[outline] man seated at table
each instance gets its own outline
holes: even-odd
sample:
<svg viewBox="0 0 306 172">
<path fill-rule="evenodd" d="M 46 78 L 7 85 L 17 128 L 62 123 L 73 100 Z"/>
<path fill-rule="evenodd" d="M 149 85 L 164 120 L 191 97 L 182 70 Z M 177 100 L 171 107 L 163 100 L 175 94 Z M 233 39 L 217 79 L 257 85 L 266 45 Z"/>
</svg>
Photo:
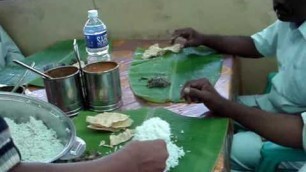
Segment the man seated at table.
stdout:
<svg viewBox="0 0 306 172">
<path fill-rule="evenodd" d="M 0 25 L 0 70 L 4 68 L 7 64 L 12 63 L 12 61 L 16 59 L 19 60 L 23 59 L 24 57 L 22 54 L 19 49 L 13 41 Z"/>
<path fill-rule="evenodd" d="M 190 28 L 175 30 L 172 41 L 173 42 L 179 37 L 185 38 L 183 43 L 185 47 L 204 45 L 217 50 L 221 53 L 237 55 L 243 57 L 255 58 L 276 56 L 279 64 L 279 71 L 272 81 L 272 88 L 270 93 L 264 95 L 242 96 L 238 98 L 238 102 L 250 107 L 255 107 L 269 112 L 256 110 L 254 111 L 263 114 L 268 114 L 272 112 L 294 114 L 300 114 L 306 111 L 306 82 L 304 81 L 306 77 L 306 72 L 305 68 L 306 64 L 306 0 L 273 0 L 273 6 L 279 20 L 262 31 L 251 36 L 223 36 L 202 34 Z M 255 168 L 260 156 L 260 150 L 262 143 L 260 136 L 252 132 L 244 131 L 246 132 L 240 132 L 234 135 L 233 149 L 232 154 L 232 162 L 237 165 L 239 169 L 248 170 Z M 263 117 L 256 115 L 250 117 L 254 125 L 259 121 L 268 118 L 267 125 L 265 129 L 273 129 L 274 124 L 279 125 L 276 127 L 296 127 L 288 121 L 281 125 L 272 120 L 268 117 Z M 219 106 L 226 108 L 221 102 L 214 102 L 211 108 L 215 111 L 215 106 L 221 110 L 225 111 L 219 114 L 229 115 L 225 113 L 231 112 L 229 107 L 227 111 Z M 254 131 L 269 139 L 270 138 L 258 131 L 260 126 L 252 126 L 246 125 L 239 119 L 237 121 L 242 123 L 245 127 Z M 246 112 L 253 112 L 254 109 L 234 104 L 240 108 L 245 109 Z M 291 133 L 293 130 L 283 130 L 292 136 L 299 135 L 301 138 L 301 133 Z M 295 119 L 299 119 L 301 124 L 300 115 L 291 117 Z M 239 146 L 241 146 L 240 151 L 235 151 Z M 276 139 L 272 138 L 271 141 L 279 141 Z M 291 118 L 287 116 L 283 118 Z M 281 137 L 289 140 L 289 138 Z M 282 116 L 276 118 L 282 118 Z"/>
<path fill-rule="evenodd" d="M 301 149 L 306 149 L 306 112 L 296 115 L 263 111 L 259 109 L 246 106 L 223 98 L 214 88 L 208 80 L 204 78 L 204 79 L 195 80 L 187 82 L 184 86 L 181 93 L 182 97 L 188 102 L 201 102 L 212 111 L 214 115 L 228 117 L 240 123 L 253 132 L 249 132 L 244 136 L 244 140 L 239 139 L 242 137 L 234 137 L 232 145 L 231 162 L 232 170 L 245 171 L 253 171 L 258 164 L 261 157 L 260 152 L 263 143 L 261 137 L 281 145 Z M 238 134 L 244 134 L 243 132 Z M 306 166 L 304 167 L 306 171 Z"/>
<path fill-rule="evenodd" d="M 306 0 L 274 0 L 273 3 L 278 19 L 276 22 L 262 31 L 250 36 L 223 36 L 202 34 L 190 28 L 176 30 L 174 33 L 174 37 L 173 41 L 178 37 L 182 37 L 186 39 L 184 47 L 204 45 L 214 49 L 225 54 L 231 54 L 243 57 L 251 58 L 272 57 L 277 56 L 279 71 L 272 81 L 272 88 L 270 94 L 250 96 L 243 96 L 238 98 L 240 103 L 253 107 L 257 107 L 261 109 L 273 112 L 296 113 L 306 111 L 306 82 L 304 82 L 306 75 L 306 21 Z"/>
<path fill-rule="evenodd" d="M 123 148 L 117 152 L 105 157 L 95 160 L 83 162 L 73 163 L 32 163 L 20 162 L 21 157 L 17 147 L 15 147 L 14 143 L 10 135 L 8 126 L 4 119 L 0 116 L 0 171 L 3 172 L 7 171 L 18 172 L 28 172 L 39 171 L 50 172 L 48 171 L 57 172 L 69 171 L 78 172 L 124 172 L 163 172 L 166 166 L 166 162 L 168 155 L 165 141 L 160 140 L 139 142 L 139 141 L 129 143 Z"/>
</svg>

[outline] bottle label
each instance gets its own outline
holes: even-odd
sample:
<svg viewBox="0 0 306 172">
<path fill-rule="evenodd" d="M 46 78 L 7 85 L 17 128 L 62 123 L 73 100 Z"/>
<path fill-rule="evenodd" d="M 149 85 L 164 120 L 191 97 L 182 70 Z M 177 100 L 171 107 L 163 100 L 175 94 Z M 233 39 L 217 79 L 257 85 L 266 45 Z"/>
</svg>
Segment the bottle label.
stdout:
<svg viewBox="0 0 306 172">
<path fill-rule="evenodd" d="M 107 32 L 106 31 L 98 34 L 92 35 L 85 35 L 86 46 L 89 48 L 101 48 L 107 46 L 108 44 Z"/>
</svg>

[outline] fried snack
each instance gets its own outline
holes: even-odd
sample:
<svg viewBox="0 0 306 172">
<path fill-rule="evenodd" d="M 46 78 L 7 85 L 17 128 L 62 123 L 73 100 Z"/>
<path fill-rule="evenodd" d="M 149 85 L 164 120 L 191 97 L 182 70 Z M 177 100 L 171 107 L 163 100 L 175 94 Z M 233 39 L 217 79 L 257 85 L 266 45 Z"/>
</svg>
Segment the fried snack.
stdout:
<svg viewBox="0 0 306 172">
<path fill-rule="evenodd" d="M 122 121 L 116 122 L 112 124 L 112 128 L 117 129 L 122 128 L 126 128 L 131 126 L 133 122 L 133 120 L 129 118 L 124 121 Z"/>
<path fill-rule="evenodd" d="M 172 52 L 176 53 L 180 52 L 181 48 L 182 50 L 182 45 L 180 44 L 174 44 L 174 45 L 163 48 L 161 48 L 160 49 L 159 44 L 155 44 L 151 46 L 143 53 L 142 59 L 148 59 L 163 55 L 167 52 L 169 51 Z"/>
<path fill-rule="evenodd" d="M 127 128 L 128 127 L 132 125 L 133 121 L 133 120 L 129 118 L 130 117 L 124 114 L 112 112 L 105 112 L 103 113 L 98 114 L 95 116 L 87 116 L 86 118 L 86 122 L 90 123 L 89 124 L 87 127 L 91 129 L 105 131 L 109 131 L 113 132 L 118 131 L 121 129 Z"/>
<path fill-rule="evenodd" d="M 117 135 L 110 135 L 110 146 L 115 146 L 120 144 L 121 143 L 125 142 L 129 140 L 133 137 L 134 133 L 134 130 L 126 129 L 128 130 L 123 131 L 125 132 L 120 133 Z"/>
<path fill-rule="evenodd" d="M 119 130 L 118 129 L 103 127 L 98 127 L 93 125 L 89 125 L 86 127 L 94 130 L 105 131 L 115 132 Z"/>
</svg>

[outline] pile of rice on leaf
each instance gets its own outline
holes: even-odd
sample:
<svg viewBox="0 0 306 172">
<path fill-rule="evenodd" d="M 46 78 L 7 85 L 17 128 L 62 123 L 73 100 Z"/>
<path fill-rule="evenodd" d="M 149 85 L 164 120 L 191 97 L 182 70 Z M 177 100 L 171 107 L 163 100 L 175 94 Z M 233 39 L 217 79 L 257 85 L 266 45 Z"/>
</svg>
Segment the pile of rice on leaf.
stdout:
<svg viewBox="0 0 306 172">
<path fill-rule="evenodd" d="M 133 140 L 137 140 L 141 141 L 152 140 L 161 139 L 165 141 L 167 145 L 167 148 L 169 156 L 166 162 L 166 167 L 165 171 L 169 171 L 171 167 L 172 168 L 173 168 L 179 164 L 179 159 L 183 157 L 185 153 L 182 147 L 178 147 L 171 139 L 171 135 L 172 136 L 170 127 L 169 123 L 165 121 L 158 117 L 154 117 L 147 120 L 143 122 L 144 123 L 140 126 L 136 127 L 134 136 Z"/>
</svg>

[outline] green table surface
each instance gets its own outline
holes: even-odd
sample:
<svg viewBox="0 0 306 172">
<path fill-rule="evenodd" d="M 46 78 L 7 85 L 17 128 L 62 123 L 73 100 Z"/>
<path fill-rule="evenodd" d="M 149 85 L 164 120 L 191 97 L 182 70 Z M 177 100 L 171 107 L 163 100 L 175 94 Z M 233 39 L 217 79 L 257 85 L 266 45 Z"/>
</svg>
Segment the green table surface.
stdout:
<svg viewBox="0 0 306 172">
<path fill-rule="evenodd" d="M 214 85 L 220 76 L 223 58 L 222 55 L 218 54 L 214 51 L 205 47 L 190 47 L 182 49 L 179 53 L 166 52 L 166 54 L 150 59 L 142 59 L 144 49 L 138 48 L 135 52 L 132 62 L 130 66 L 128 75 L 130 84 L 134 94 L 148 101 L 156 103 L 175 102 L 182 102 L 180 92 L 184 84 L 188 81 L 205 77 Z M 161 88 L 148 88 L 147 85 L 149 78 L 159 77 L 166 78 L 170 83 L 169 87 Z"/>
<path fill-rule="evenodd" d="M 171 111 L 161 108 L 140 108 L 140 109 L 124 111 L 122 113 L 129 115 L 134 121 L 133 125 L 129 128 L 133 129 L 140 124 L 146 119 L 150 117 L 159 117 L 169 123 L 174 137 L 177 141 L 176 144 L 183 147 L 186 154 L 180 161 L 179 165 L 170 171 L 176 172 L 197 171 L 212 171 L 216 164 L 218 158 L 221 152 L 227 135 L 229 120 L 224 118 L 203 118 L 205 119 L 187 117 L 179 115 Z M 109 137 L 110 133 L 108 132 L 95 131 L 87 128 L 86 116 L 91 115 L 96 115 L 96 112 L 82 111 L 77 117 L 73 118 L 76 128 L 77 134 L 80 138 L 84 139 L 87 145 L 87 151 L 99 151 L 104 155 L 115 151 L 119 146 L 113 148 L 101 147 L 99 145 L 101 140 L 105 140 L 109 144 Z"/>
</svg>

